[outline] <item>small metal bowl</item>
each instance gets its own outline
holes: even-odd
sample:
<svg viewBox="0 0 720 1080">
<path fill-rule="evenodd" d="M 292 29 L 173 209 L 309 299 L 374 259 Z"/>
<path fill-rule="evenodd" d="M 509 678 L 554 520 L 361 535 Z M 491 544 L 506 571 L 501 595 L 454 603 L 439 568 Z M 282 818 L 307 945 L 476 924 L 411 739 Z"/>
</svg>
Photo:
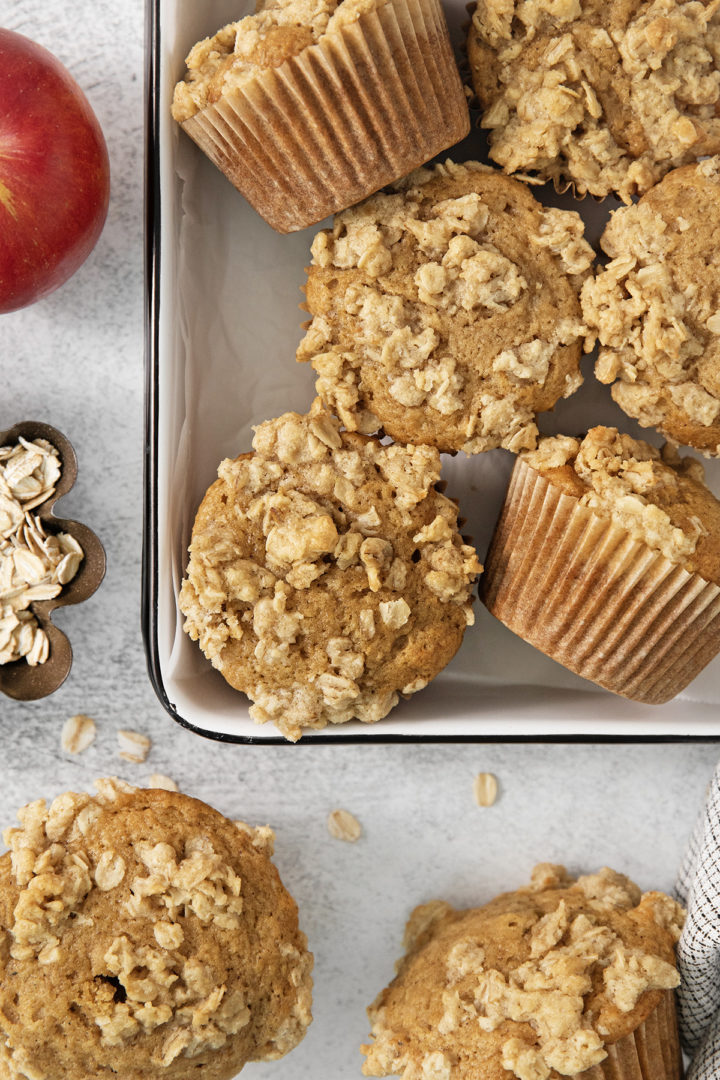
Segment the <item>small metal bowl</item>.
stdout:
<svg viewBox="0 0 720 1080">
<path fill-rule="evenodd" d="M 54 492 L 44 502 L 32 509 L 47 534 L 68 533 L 76 539 L 83 549 L 84 557 L 74 578 L 64 586 L 58 596 L 52 599 L 32 602 L 30 608 L 38 623 L 48 636 L 49 652 L 46 662 L 33 666 L 29 665 L 24 658 L 0 665 L 0 691 L 13 699 L 25 701 L 40 699 L 54 692 L 66 679 L 72 665 L 72 649 L 67 636 L 52 623 L 51 614 L 56 608 L 79 603 L 89 598 L 96 590 L 104 577 L 106 566 L 105 552 L 99 538 L 84 524 L 54 516 L 53 505 L 74 486 L 77 475 L 77 459 L 71 443 L 61 432 L 49 425 L 40 422 L 26 421 L 0 433 L 0 446 L 16 445 L 20 436 L 28 440 L 45 439 L 54 446 L 59 455 L 61 472 Z"/>
</svg>

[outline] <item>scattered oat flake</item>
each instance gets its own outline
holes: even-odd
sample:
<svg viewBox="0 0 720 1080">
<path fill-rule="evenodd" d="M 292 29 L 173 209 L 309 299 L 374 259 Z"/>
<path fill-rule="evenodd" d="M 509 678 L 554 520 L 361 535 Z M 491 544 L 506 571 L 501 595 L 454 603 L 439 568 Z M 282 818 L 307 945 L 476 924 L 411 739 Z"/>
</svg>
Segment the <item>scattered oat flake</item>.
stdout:
<svg viewBox="0 0 720 1080">
<path fill-rule="evenodd" d="M 498 791 L 498 783 L 496 778 L 492 773 L 482 772 L 475 775 L 473 787 L 475 799 L 478 805 L 482 807 L 488 807 L 493 805 L 496 800 Z"/>
<path fill-rule="evenodd" d="M 175 792 L 179 791 L 177 783 L 167 775 L 158 773 L 154 773 L 149 778 L 148 783 L 148 787 L 161 789 Z"/>
<path fill-rule="evenodd" d="M 327 825 L 330 835 L 336 839 L 351 843 L 357 841 L 362 833 L 362 827 L 360 823 L 354 815 L 348 811 L 343 809 L 336 809 L 329 814 L 327 821 Z"/>
<path fill-rule="evenodd" d="M 67 719 L 63 726 L 61 736 L 61 745 L 63 750 L 77 755 L 87 749 L 94 740 L 96 735 L 96 724 L 92 718 L 83 714 L 77 714 Z"/>
<path fill-rule="evenodd" d="M 118 729 L 119 756 L 125 760 L 135 763 L 144 763 L 151 745 L 151 740 L 146 736 L 138 732 L 127 729 Z"/>
</svg>

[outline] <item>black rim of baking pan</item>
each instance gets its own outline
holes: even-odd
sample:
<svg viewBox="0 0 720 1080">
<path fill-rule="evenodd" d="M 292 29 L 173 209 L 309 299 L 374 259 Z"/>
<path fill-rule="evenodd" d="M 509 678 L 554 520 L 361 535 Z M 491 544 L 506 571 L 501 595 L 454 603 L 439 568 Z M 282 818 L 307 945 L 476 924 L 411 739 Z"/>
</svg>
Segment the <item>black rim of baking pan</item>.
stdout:
<svg viewBox="0 0 720 1080">
<path fill-rule="evenodd" d="M 160 149 L 160 112 L 159 95 L 161 35 L 160 22 L 160 0 L 146 0 L 146 53 L 145 76 L 146 126 L 145 164 L 145 414 L 142 585 L 142 630 L 150 681 L 161 704 L 174 721 L 198 735 L 221 742 L 247 745 L 378 744 L 465 743 L 627 743 L 720 742 L 720 734 L 599 734 L 589 733 L 533 734 L 465 734 L 443 735 L 384 733 L 379 725 L 366 733 L 307 732 L 297 744 L 290 743 L 280 735 L 253 737 L 209 730 L 195 725 L 181 715 L 169 698 L 163 681 L 158 646 L 157 495 L 158 465 L 158 377 L 161 238 Z"/>
</svg>

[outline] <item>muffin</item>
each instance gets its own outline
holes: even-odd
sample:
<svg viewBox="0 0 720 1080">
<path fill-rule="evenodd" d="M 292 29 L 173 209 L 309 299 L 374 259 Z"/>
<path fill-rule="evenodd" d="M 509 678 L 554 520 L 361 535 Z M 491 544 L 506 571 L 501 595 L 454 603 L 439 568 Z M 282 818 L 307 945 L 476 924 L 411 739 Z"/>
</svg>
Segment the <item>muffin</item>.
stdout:
<svg viewBox="0 0 720 1080">
<path fill-rule="evenodd" d="M 4 840 L 11 850 L 0 858 L 0 918 L 4 932 L 0 957 L 0 1075 L 11 1080 L 38 1080 L 43 1077 L 79 1080 L 108 1074 L 121 1080 L 186 1079 L 200 1069 L 209 1080 L 230 1080 L 247 1061 L 279 1058 L 301 1041 L 310 1020 L 312 958 L 298 924 L 296 907 L 270 861 L 272 832 L 231 822 L 205 804 L 181 794 L 158 789 L 139 790 L 115 779 L 97 781 L 98 795 L 64 793 L 48 806 L 40 799 L 19 811 L 20 827 L 6 830 Z"/>
<path fill-rule="evenodd" d="M 273 228 L 284 233 L 300 229 L 354 203 L 411 170 L 466 136 L 470 126 L 466 100 L 439 0 L 264 0 L 255 14 L 224 26 L 217 34 L 198 43 L 188 55 L 186 77 L 175 87 L 172 116 Z"/>
<path fill-rule="evenodd" d="M 720 456 L 720 277 L 717 260 L 720 247 L 720 157 L 716 157 L 672 171 L 635 205 L 615 211 L 600 242 L 612 261 L 582 288 L 582 304 L 586 320 L 599 337 L 600 349 L 595 371 L 598 380 L 612 386 L 612 396 L 622 409 L 644 426 L 655 427 L 669 440 L 696 448 L 707 456 Z"/>
<path fill-rule="evenodd" d="M 341 428 L 317 401 L 306 416 L 290 413 L 257 426 L 251 453 L 220 463 L 217 480 L 208 490 L 195 517 L 187 574 L 178 599 L 186 630 L 228 682 L 253 700 L 250 714 L 258 724 L 271 720 L 288 740 L 297 740 L 305 728 L 320 728 L 355 718 L 371 723 L 385 716 L 400 698 L 423 688 L 452 659 L 473 616 L 470 604 L 471 585 L 481 568 L 474 551 L 458 533 L 457 505 L 435 488 L 440 476 L 440 455 L 431 447 L 387 445 Z"/>
<path fill-rule="evenodd" d="M 714 0 L 583 0 L 537 3 L 525 0 L 513 5 L 500 0 L 478 0 L 467 40 L 473 86 L 483 112 L 481 124 L 490 131 L 490 157 L 509 173 L 529 171 L 562 189 L 572 183 L 577 194 L 603 197 L 614 192 L 627 204 L 635 194 L 643 194 L 673 168 L 720 151 L 720 10 Z"/>
<path fill-rule="evenodd" d="M 612 428 L 596 427 L 582 439 L 560 436 L 542 439 L 537 450 L 518 457 L 488 558 L 482 597 L 490 611 L 515 633 L 571 670 L 616 693 L 649 704 L 663 704 L 682 690 L 720 650 L 720 504 L 703 482 L 703 468 L 695 458 L 681 458 L 671 446 L 661 452 Z"/>
<path fill-rule="evenodd" d="M 575 391 L 583 381 L 578 368 L 585 331 L 578 294 L 594 258 L 578 214 L 541 207 L 526 186 L 478 163 L 447 163 L 415 172 L 391 192 L 379 194 L 336 217 L 332 229 L 321 231 L 314 239 L 306 292 L 311 321 L 297 354 L 300 361 L 310 361 L 317 374 L 316 391 L 349 429 L 368 434 L 381 428 L 398 441 L 431 445 L 446 453 L 461 450 L 471 454 L 501 446 L 514 451 L 535 446 L 538 432 L 534 416 Z"/>
<path fill-rule="evenodd" d="M 368 1009 L 374 1042 L 361 1050 L 368 1056 L 362 1072 L 370 1076 L 400 1075 L 419 1080 L 554 1080 L 581 1075 L 586 1080 L 680 1080 L 682 1073 L 672 989 L 680 983 L 673 958 L 684 912 L 671 898 L 659 892 L 644 893 L 626 877 L 608 869 L 573 879 L 562 866 L 542 864 L 534 869 L 530 886 L 501 895 L 483 907 L 460 911 L 439 900 L 416 908 L 407 924 L 402 958 L 395 978 Z"/>
</svg>

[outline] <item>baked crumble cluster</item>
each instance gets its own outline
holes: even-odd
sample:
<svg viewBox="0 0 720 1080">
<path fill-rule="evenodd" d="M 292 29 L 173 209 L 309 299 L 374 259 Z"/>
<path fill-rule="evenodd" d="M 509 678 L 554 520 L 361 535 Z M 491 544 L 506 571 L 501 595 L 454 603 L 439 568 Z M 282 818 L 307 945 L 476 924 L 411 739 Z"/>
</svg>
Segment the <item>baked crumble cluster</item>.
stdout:
<svg viewBox="0 0 720 1080">
<path fill-rule="evenodd" d="M 396 440 L 474 453 L 500 447 L 515 451 L 535 446 L 538 430 L 534 417 L 580 387 L 579 361 L 586 334 L 578 294 L 594 260 L 579 214 L 541 207 L 526 186 L 477 163 L 448 163 L 418 170 L 389 193 L 381 193 L 336 216 L 332 228 L 315 236 L 307 286 L 307 306 L 312 318 L 296 355 L 316 369 L 316 392 L 348 429 L 368 433 L 382 429 Z"/>
<path fill-rule="evenodd" d="M 612 385 L 612 396 L 622 409 L 644 426 L 655 427 L 674 443 L 692 446 L 708 456 L 720 456 L 720 276 L 716 270 L 720 238 L 720 157 L 716 156 L 671 172 L 636 204 L 614 212 L 600 242 L 611 261 L 583 286 L 582 305 L 586 322 L 598 336 L 600 347 L 595 373 L 600 382 Z"/>
<path fill-rule="evenodd" d="M 579 195 L 587 193 L 600 197 L 615 193 L 628 204 L 634 195 L 643 194 L 672 169 L 720 150 L 720 9 L 714 0 L 631 0 L 627 3 L 596 0 L 478 0 L 467 43 L 474 88 L 482 108 L 482 126 L 490 130 L 490 155 L 507 173 L 530 172 L 561 187 L 572 184 Z"/>
<path fill-rule="evenodd" d="M 470 590 L 481 568 L 474 549 L 459 534 L 457 505 L 438 490 L 441 457 L 432 446 L 387 444 L 347 430 L 316 401 L 307 415 L 288 413 L 257 426 L 251 453 L 223 462 L 196 515 L 190 547 L 190 557 L 179 600 L 187 631 L 229 683 L 252 698 L 251 716 L 260 723 L 272 720 L 287 739 L 296 740 L 305 728 L 318 728 L 355 718 L 371 723 L 385 716 L 400 698 L 420 690 L 449 662 L 461 643 L 465 627 L 473 622 Z"/>
</svg>

